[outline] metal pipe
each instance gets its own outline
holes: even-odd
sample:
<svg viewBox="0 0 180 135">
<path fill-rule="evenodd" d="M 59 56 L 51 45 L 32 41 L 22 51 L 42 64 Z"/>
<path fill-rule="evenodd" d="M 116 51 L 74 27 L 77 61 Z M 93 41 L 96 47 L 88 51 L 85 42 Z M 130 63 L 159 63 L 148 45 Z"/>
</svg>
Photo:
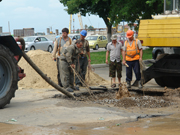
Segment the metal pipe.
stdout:
<svg viewBox="0 0 180 135">
<path fill-rule="evenodd" d="M 74 100 L 75 98 L 75 97 L 67 91 L 55 83 L 42 72 L 33 62 L 25 53 L 23 50 L 22 55 L 24 58 L 36 72 L 48 83 L 56 89 L 69 97 L 73 98 Z"/>
</svg>

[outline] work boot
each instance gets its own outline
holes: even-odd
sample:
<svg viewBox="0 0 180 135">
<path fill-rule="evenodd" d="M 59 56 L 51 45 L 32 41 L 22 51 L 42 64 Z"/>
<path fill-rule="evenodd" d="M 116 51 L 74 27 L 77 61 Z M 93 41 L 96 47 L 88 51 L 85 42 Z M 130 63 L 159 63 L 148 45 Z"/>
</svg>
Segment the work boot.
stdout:
<svg viewBox="0 0 180 135">
<path fill-rule="evenodd" d="M 127 88 L 131 88 L 131 81 L 127 81 Z"/>
<path fill-rule="evenodd" d="M 143 86 L 141 82 L 142 81 L 138 81 L 138 87 L 140 90 Z"/>
<path fill-rule="evenodd" d="M 69 92 L 73 92 L 75 91 L 71 88 L 69 86 L 66 90 Z"/>
<path fill-rule="evenodd" d="M 74 90 L 79 91 L 79 85 L 76 85 L 74 88 Z"/>
</svg>

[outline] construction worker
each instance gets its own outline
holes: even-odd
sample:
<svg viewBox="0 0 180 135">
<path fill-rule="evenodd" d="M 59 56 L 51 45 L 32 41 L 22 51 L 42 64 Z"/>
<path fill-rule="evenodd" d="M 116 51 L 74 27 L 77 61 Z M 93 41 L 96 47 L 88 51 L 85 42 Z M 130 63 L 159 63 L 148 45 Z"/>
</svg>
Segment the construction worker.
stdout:
<svg viewBox="0 0 180 135">
<path fill-rule="evenodd" d="M 120 55 L 121 55 L 123 51 L 122 48 L 122 44 L 121 42 L 117 42 L 117 35 L 112 35 L 111 40 L 113 41 L 109 43 L 108 43 L 107 47 L 106 58 L 106 64 L 108 64 L 108 59 L 109 53 L 110 51 L 110 57 L 109 72 L 109 77 L 112 77 L 112 82 L 113 82 L 111 86 L 113 88 L 117 87 L 116 86 L 115 78 L 116 76 L 116 70 L 117 72 L 117 76 L 119 84 L 119 86 L 121 85 L 121 81 L 122 73 L 121 75 L 122 69 L 121 59 Z"/>
<path fill-rule="evenodd" d="M 66 47 L 68 48 L 64 50 L 61 55 L 60 58 L 61 63 L 59 68 L 60 72 L 60 76 L 62 83 L 63 87 L 66 89 L 68 90 L 66 91 L 73 92 L 75 90 L 76 90 L 74 86 L 74 74 L 72 69 L 70 68 L 75 68 L 75 63 L 80 52 L 79 48 L 82 48 L 83 45 L 81 40 L 78 40 L 74 43 L 76 44 L 70 45 L 72 46 Z"/>
<path fill-rule="evenodd" d="M 136 78 L 137 83 L 138 81 L 138 87 L 141 88 L 142 88 L 141 79 L 140 66 L 139 61 L 142 61 L 143 52 L 142 50 L 142 46 L 140 40 L 136 39 L 134 39 L 133 34 L 134 36 L 134 32 L 132 30 L 128 30 L 126 35 L 127 37 L 127 39 L 124 44 L 123 51 L 123 62 L 124 66 L 126 64 L 129 66 L 126 66 L 126 77 L 127 87 L 130 88 L 131 88 L 132 74 L 132 70 L 133 68 Z"/>
<path fill-rule="evenodd" d="M 59 58 L 62 53 L 62 51 L 66 48 L 71 45 L 72 41 L 70 37 L 68 37 L 69 30 L 67 29 L 69 28 L 63 28 L 62 31 L 62 36 L 57 38 L 55 41 L 53 50 L 52 54 L 54 62 L 55 61 L 57 61 L 57 67 L 58 73 L 57 77 L 58 79 L 58 83 L 62 88 L 63 86 L 61 82 L 60 75 L 59 67 L 60 63 Z"/>
<path fill-rule="evenodd" d="M 90 52 L 89 43 L 85 38 L 87 34 L 87 31 L 86 30 L 82 30 L 80 33 L 81 38 L 79 39 L 82 41 L 83 45 L 84 46 L 80 49 L 81 53 L 79 55 L 78 59 L 76 63 L 76 71 L 78 71 L 78 72 L 84 81 L 85 79 L 86 72 L 87 70 L 88 62 L 91 62 L 90 56 Z M 78 87 L 83 85 L 82 84 L 77 76 L 76 76 L 75 80 L 76 86 L 76 88 L 80 88 Z M 87 57 L 88 55 L 88 59 Z"/>
</svg>

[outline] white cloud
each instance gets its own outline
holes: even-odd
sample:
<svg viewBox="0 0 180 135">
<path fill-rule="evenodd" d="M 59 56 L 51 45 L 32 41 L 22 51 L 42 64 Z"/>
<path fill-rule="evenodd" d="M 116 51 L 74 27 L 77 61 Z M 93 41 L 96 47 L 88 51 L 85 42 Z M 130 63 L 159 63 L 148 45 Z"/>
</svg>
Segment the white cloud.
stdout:
<svg viewBox="0 0 180 135">
<path fill-rule="evenodd" d="M 60 3 L 59 0 L 49 0 L 49 7 L 54 8 L 62 8 L 63 6 L 64 5 Z"/>
</svg>

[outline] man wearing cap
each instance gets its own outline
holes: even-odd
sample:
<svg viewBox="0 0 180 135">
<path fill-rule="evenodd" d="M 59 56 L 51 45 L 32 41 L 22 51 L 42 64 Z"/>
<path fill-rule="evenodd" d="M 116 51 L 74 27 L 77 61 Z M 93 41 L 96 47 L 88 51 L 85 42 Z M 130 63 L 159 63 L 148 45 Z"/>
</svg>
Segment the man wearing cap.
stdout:
<svg viewBox="0 0 180 135">
<path fill-rule="evenodd" d="M 79 55 L 78 59 L 76 63 L 76 71 L 78 71 L 84 81 L 85 79 L 86 72 L 87 70 L 88 62 L 91 62 L 90 53 L 89 43 L 85 38 L 87 34 L 87 31 L 86 30 L 82 30 L 80 33 L 81 39 L 80 37 L 81 42 L 82 40 L 83 46 L 84 47 L 80 48 L 81 53 Z M 82 84 L 78 77 L 76 75 L 76 77 L 75 81 L 77 90 L 80 87 L 78 86 L 82 86 Z M 87 57 L 88 55 L 88 59 Z"/>
<path fill-rule="evenodd" d="M 62 83 L 63 86 L 67 91 L 72 92 L 75 90 L 79 90 L 74 87 L 74 73 L 72 69 L 70 68 L 75 68 L 75 63 L 80 52 L 80 47 L 81 49 L 83 45 L 81 40 L 77 40 L 77 41 L 65 49 L 64 50 L 61 55 L 60 58 L 61 63 L 59 68 L 60 72 L 60 76 Z"/>
<path fill-rule="evenodd" d="M 110 57 L 109 72 L 109 77 L 113 77 L 112 78 L 113 83 L 111 87 L 114 87 L 112 88 L 116 87 L 115 76 L 116 78 L 116 70 L 117 72 L 117 76 L 119 84 L 119 86 L 121 85 L 121 81 L 122 73 L 121 75 L 122 69 L 121 58 L 120 56 L 123 51 L 122 48 L 122 43 L 118 42 L 117 41 L 117 35 L 112 35 L 111 40 L 113 41 L 109 43 L 108 43 L 107 47 L 106 58 L 106 64 L 108 64 L 108 59 L 109 53 L 110 51 Z"/>
<path fill-rule="evenodd" d="M 134 39 L 133 34 L 134 36 L 134 32 L 132 30 L 128 30 L 126 35 L 128 39 L 126 40 L 128 41 L 125 41 L 123 49 L 123 64 L 125 65 L 127 62 L 128 67 L 126 67 L 126 77 L 127 87 L 130 88 L 131 88 L 132 74 L 132 70 L 133 68 L 136 78 L 137 83 L 138 81 L 138 87 L 141 88 L 142 88 L 141 79 L 140 66 L 139 61 L 142 61 L 143 52 L 142 50 L 142 46 L 140 40 L 136 39 Z"/>
<path fill-rule="evenodd" d="M 58 80 L 58 84 L 62 87 L 63 87 L 62 82 L 61 84 L 60 73 L 59 69 L 60 63 L 60 62 L 59 58 L 62 53 L 64 50 L 66 48 L 71 45 L 72 41 L 71 38 L 68 37 L 69 30 L 67 29 L 69 28 L 63 28 L 62 31 L 62 37 L 57 37 L 57 39 L 55 41 L 53 50 L 52 54 L 54 62 L 55 61 L 57 61 L 57 66 L 58 74 L 57 76 Z"/>
</svg>

